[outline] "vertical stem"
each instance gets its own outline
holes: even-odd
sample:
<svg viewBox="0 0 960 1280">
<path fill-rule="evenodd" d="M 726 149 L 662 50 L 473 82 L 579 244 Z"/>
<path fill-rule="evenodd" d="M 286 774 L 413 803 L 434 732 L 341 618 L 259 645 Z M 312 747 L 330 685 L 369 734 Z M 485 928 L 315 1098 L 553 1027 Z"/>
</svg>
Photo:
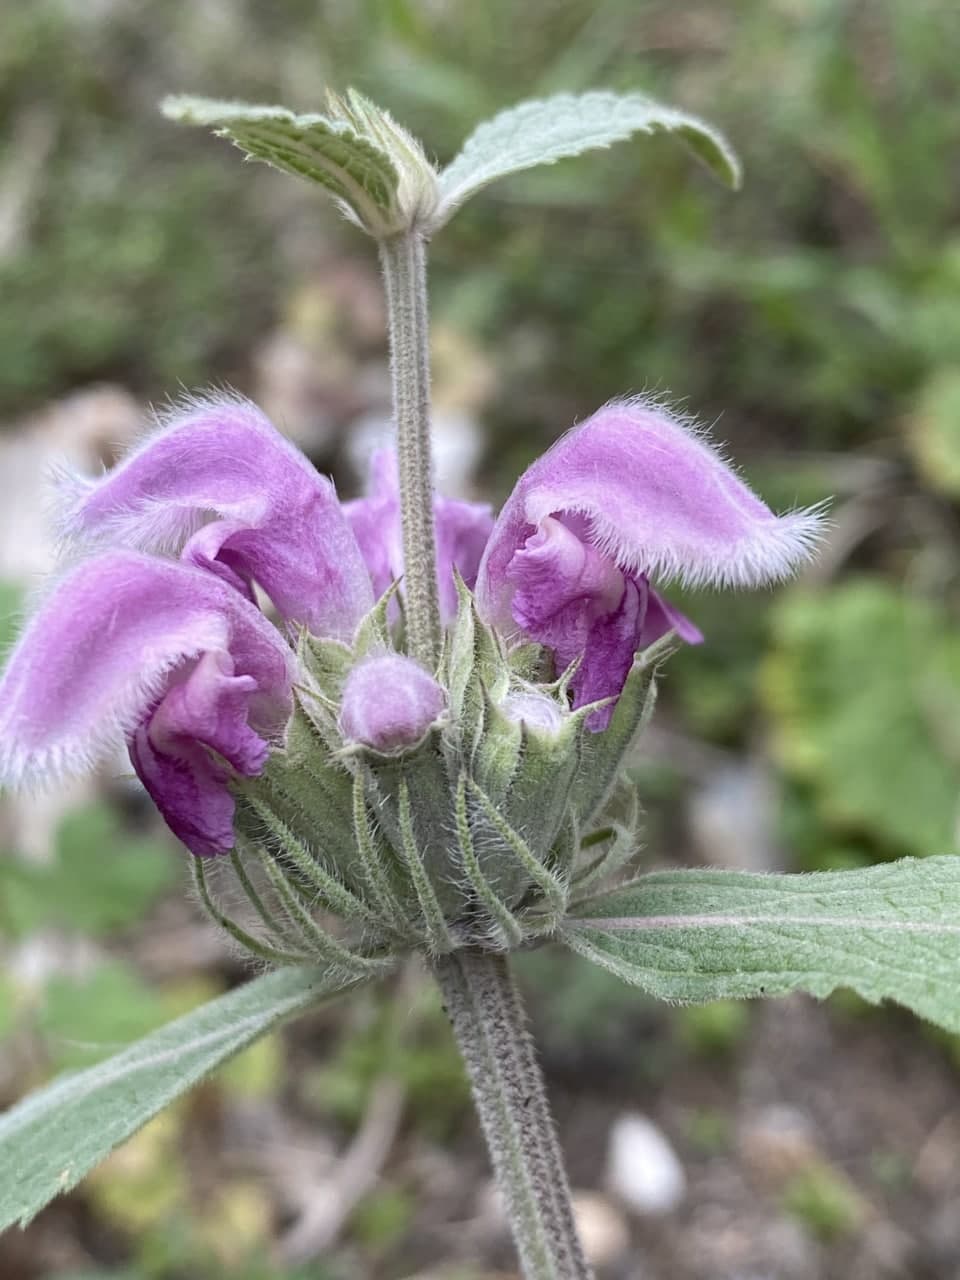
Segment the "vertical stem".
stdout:
<svg viewBox="0 0 960 1280">
<path fill-rule="evenodd" d="M 498 1185 L 502 1192 L 526 1280 L 592 1280 L 577 1234 L 566 1173 L 522 1004 L 504 955 L 463 950 L 436 960 L 433 967 L 467 1070 Z"/>
<path fill-rule="evenodd" d="M 386 285 L 394 408 L 396 421 L 404 563 L 404 590 L 408 653 L 432 672 L 439 658 L 441 638 L 433 508 L 433 485 L 429 413 L 429 346 L 425 246 L 422 236 L 415 229 L 380 243 L 381 261 Z"/>
</svg>

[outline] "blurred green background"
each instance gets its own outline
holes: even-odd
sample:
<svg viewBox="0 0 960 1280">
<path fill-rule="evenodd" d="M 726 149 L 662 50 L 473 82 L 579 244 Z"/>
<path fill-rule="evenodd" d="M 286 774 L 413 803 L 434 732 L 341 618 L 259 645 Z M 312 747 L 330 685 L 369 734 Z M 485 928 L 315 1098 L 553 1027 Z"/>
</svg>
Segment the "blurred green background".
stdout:
<svg viewBox="0 0 960 1280">
<path fill-rule="evenodd" d="M 710 424 L 772 506 L 833 499 L 831 541 L 805 579 L 768 596 L 689 595 L 681 601 L 708 641 L 672 660 L 636 779 L 648 812 L 646 862 L 706 862 L 760 869 L 820 869 L 956 849 L 960 790 L 960 83 L 960 10 L 953 0 L 530 0 L 431 0 L 164 0 L 8 0 L 0 9 L 0 461 L 0 607 L 10 623 L 47 557 L 37 477 L 58 451 L 106 462 L 140 425 L 143 405 L 224 381 L 252 395 L 352 492 L 351 438 L 385 413 L 384 333 L 373 250 L 308 186 L 240 161 L 224 143 L 164 122 L 155 103 L 170 91 L 316 107 L 324 87 L 354 85 L 399 116 L 444 163 L 478 120 L 523 97 L 595 87 L 642 89 L 710 119 L 730 136 L 746 165 L 743 192 L 723 191 L 668 138 L 646 139 L 504 182 L 473 200 L 438 238 L 432 253 L 437 425 L 459 486 L 503 500 L 520 469 L 574 421 L 618 393 L 659 393 Z M 664 1012 L 576 962 L 537 954 L 523 970 L 577 1186 L 590 1194 L 603 1277 L 956 1275 L 960 1269 L 960 1132 L 953 1121 L 960 1046 L 894 1013 L 865 1012 L 854 1001 Z M 397 990 L 331 1009 L 250 1052 L 125 1148 L 77 1194 L 0 1243 L 3 1280 L 167 1280 L 507 1276 L 511 1265 L 453 1051 L 430 990 L 407 974 Z M 6 804 L 0 876 L 0 1103 L 58 1069 L 89 1061 L 244 975 L 186 897 L 183 861 L 117 767 L 78 796 Z M 669 1212 L 630 1213 L 605 1164 L 610 1128 L 631 1109 L 650 1115 L 680 1154 L 688 1189 Z M 382 1144 L 337 1226 L 296 1253 L 309 1207 L 336 1194 L 350 1152 L 372 1133 Z"/>
</svg>

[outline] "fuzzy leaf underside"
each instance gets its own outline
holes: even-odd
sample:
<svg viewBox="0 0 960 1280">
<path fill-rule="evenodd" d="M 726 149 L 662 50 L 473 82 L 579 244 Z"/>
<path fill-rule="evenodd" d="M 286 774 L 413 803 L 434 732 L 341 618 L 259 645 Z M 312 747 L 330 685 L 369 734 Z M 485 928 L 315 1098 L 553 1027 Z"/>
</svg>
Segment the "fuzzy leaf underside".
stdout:
<svg viewBox="0 0 960 1280">
<path fill-rule="evenodd" d="M 374 143 L 361 136 L 346 123 L 317 114 L 297 115 L 282 107 L 259 106 L 188 97 L 167 98 L 162 107 L 167 116 L 180 122 L 209 127 L 219 136 L 227 137 L 249 156 L 325 187 L 331 194 L 346 204 L 366 226 L 392 217 L 400 178 L 390 157 Z"/>
<path fill-rule="evenodd" d="M 289 1016 L 353 984 L 315 968 L 285 968 L 264 975 L 192 1011 L 90 1068 L 60 1076 L 0 1115 L 0 1231 L 17 1222 L 24 1226 L 56 1195 L 67 1192 L 116 1147 L 206 1075 Z"/>
<path fill-rule="evenodd" d="M 741 168 L 733 149 L 721 133 L 697 117 L 659 103 L 639 93 L 621 95 L 601 90 L 578 95 L 564 94 L 518 104 L 476 127 L 458 155 L 440 175 L 440 204 L 435 217 L 435 227 L 441 226 L 464 201 L 494 180 L 542 164 L 548 164 L 630 138 L 634 133 L 675 132 L 719 178 L 735 189 L 740 184 Z"/>
<path fill-rule="evenodd" d="M 942 856 L 883 864 L 860 870 L 788 875 L 743 873 L 715 870 L 683 870 L 654 873 L 577 906 L 563 928 L 562 940 L 573 950 L 658 998 L 685 1003 L 779 995 L 799 990 L 823 998 L 839 987 L 848 987 L 873 1004 L 890 999 L 953 1032 L 960 1032 L 960 857 Z"/>
</svg>

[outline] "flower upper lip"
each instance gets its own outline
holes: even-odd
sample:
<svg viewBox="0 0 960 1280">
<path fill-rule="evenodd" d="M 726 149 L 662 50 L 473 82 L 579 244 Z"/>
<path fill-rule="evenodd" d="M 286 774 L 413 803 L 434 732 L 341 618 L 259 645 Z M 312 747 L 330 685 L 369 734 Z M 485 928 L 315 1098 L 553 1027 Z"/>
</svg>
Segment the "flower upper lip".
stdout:
<svg viewBox="0 0 960 1280">
<path fill-rule="evenodd" d="M 744 483 L 699 432 L 655 403 L 633 401 L 609 404 L 556 443 L 522 475 L 496 521 L 477 574 L 477 603 L 481 616 L 503 634 L 530 638 L 552 649 L 561 668 L 579 655 L 583 659 L 571 683 L 576 706 L 619 695 L 635 653 L 673 629 L 688 643 L 703 639 L 695 626 L 652 589 L 650 578 L 661 576 L 696 584 L 759 586 L 785 576 L 807 557 L 822 525 L 818 511 L 799 511 L 778 518 Z M 590 728 L 603 729 L 613 712 L 611 705 L 591 717 Z"/>
<path fill-rule="evenodd" d="M 222 396 L 195 400 L 97 483 L 76 485 L 64 527 L 67 537 L 82 547 L 120 545 L 148 551 L 184 552 L 194 563 L 239 582 L 255 580 L 287 621 L 305 625 L 316 634 L 348 639 L 373 603 L 373 591 L 363 558 L 329 479 L 319 474 L 302 453 L 286 440 L 255 405 L 238 397 Z"/>
<path fill-rule="evenodd" d="M 132 732 L 157 705 L 178 667 L 207 653 L 229 654 L 234 676 L 251 676 L 250 718 L 262 737 L 277 739 L 290 712 L 295 660 L 289 647 L 264 614 L 216 576 L 178 562 L 131 551 L 109 551 L 72 568 L 38 610 L 9 659 L 0 684 L 0 777 L 13 782 L 31 776 L 73 776 L 91 768 L 103 753 Z"/>
</svg>

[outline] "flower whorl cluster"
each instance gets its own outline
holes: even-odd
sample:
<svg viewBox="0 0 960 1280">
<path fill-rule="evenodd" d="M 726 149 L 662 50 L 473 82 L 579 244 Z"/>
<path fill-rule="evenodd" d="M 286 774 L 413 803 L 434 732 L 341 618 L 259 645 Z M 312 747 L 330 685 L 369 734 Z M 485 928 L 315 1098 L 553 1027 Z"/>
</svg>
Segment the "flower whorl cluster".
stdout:
<svg viewBox="0 0 960 1280">
<path fill-rule="evenodd" d="M 654 665 L 675 637 L 696 644 L 701 636 L 652 586 L 654 576 L 748 588 L 785 576 L 807 556 L 819 524 L 815 511 L 775 517 L 701 437 L 657 406 L 639 402 L 611 404 L 563 438 L 524 474 L 495 522 L 487 506 L 436 498 L 434 510 L 444 648 L 437 670 L 428 671 L 404 654 L 402 547 L 395 458 L 376 456 L 369 495 L 341 506 L 332 485 L 247 401 L 225 397 L 190 404 L 104 478 L 65 482 L 63 499 L 68 566 L 29 622 L 0 680 L 0 781 L 57 778 L 89 769 L 120 741 L 167 824 L 194 854 L 203 900 L 232 935 L 271 960 L 318 957 L 360 969 L 399 949 L 511 948 L 553 931 L 572 898 L 625 864 L 635 844 L 631 804 L 606 817 L 624 763 L 652 701 Z M 227 896 L 241 896 L 248 921 L 240 925 L 209 894 L 205 869 L 213 859 L 233 872 Z M 327 914 L 344 922 L 336 938 L 322 925 Z"/>
</svg>

